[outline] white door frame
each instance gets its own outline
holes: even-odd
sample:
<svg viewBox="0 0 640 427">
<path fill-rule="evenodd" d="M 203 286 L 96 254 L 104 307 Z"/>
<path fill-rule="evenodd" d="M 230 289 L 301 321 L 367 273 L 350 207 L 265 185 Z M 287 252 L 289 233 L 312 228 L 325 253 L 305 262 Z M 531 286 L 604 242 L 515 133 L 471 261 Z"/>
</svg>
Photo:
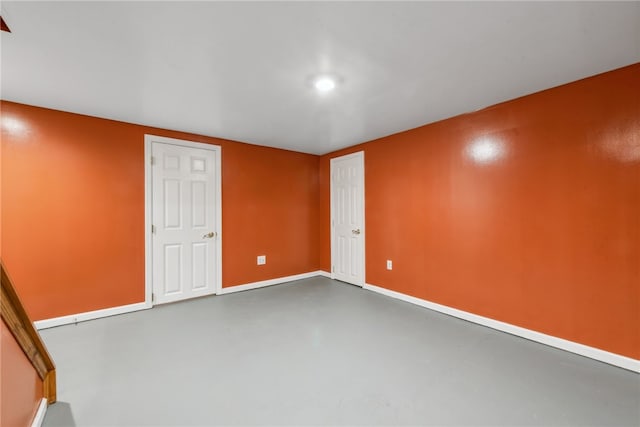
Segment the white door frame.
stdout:
<svg viewBox="0 0 640 427">
<path fill-rule="evenodd" d="M 152 297 L 153 290 L 152 271 L 152 184 L 152 143 L 156 142 L 181 146 L 208 150 L 216 152 L 215 160 L 216 178 L 216 222 L 217 238 L 215 239 L 216 249 L 216 287 L 215 294 L 220 295 L 222 288 L 222 219 L 221 193 L 222 189 L 221 182 L 221 146 L 171 138 L 147 134 L 145 134 L 144 147 L 145 175 L 145 306 L 150 309 L 154 304 Z"/>
<path fill-rule="evenodd" d="M 360 267 L 362 272 L 362 283 L 358 283 L 357 286 L 365 287 L 366 281 L 366 238 L 365 215 L 366 210 L 365 201 L 365 174 L 364 151 L 360 151 L 354 153 L 330 159 L 330 220 L 331 242 L 331 278 L 335 280 L 335 262 L 336 250 L 335 246 L 334 205 L 334 184 L 333 175 L 335 162 L 351 158 L 358 158 L 360 163 L 362 175 L 361 179 L 362 185 L 361 199 L 362 205 L 362 224 L 361 228 L 362 250 L 362 258 Z"/>
</svg>

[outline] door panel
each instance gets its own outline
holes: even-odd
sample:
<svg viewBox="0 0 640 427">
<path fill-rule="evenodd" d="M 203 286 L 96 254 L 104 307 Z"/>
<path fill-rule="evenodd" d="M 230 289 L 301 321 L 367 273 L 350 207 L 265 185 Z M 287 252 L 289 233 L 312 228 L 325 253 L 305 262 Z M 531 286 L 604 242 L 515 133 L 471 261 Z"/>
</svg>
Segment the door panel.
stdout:
<svg viewBox="0 0 640 427">
<path fill-rule="evenodd" d="M 192 266 L 193 288 L 194 290 L 198 290 L 206 288 L 208 282 L 207 277 L 207 271 L 206 264 L 209 258 L 208 255 L 208 244 L 202 242 L 192 243 Z"/>
<path fill-rule="evenodd" d="M 181 216 L 182 218 L 181 206 L 180 181 L 175 179 L 165 179 L 163 183 L 164 185 L 164 207 L 165 211 L 164 218 L 165 229 L 181 229 L 182 225 Z"/>
<path fill-rule="evenodd" d="M 192 204 L 191 208 L 192 212 L 192 223 L 193 227 L 204 228 L 207 226 L 206 219 L 207 212 L 206 205 L 206 184 L 201 181 L 191 181 L 191 198 Z"/>
<path fill-rule="evenodd" d="M 152 142 L 152 155 L 155 160 L 152 172 L 152 222 L 154 226 L 152 249 L 152 278 L 155 303 L 165 303 L 215 293 L 216 289 L 217 240 L 216 173 L 216 151 L 158 142 Z"/>
<path fill-rule="evenodd" d="M 362 152 L 337 158 L 331 160 L 332 226 L 332 264 L 333 274 L 336 279 L 361 286 L 364 285 L 364 156 Z"/>
</svg>

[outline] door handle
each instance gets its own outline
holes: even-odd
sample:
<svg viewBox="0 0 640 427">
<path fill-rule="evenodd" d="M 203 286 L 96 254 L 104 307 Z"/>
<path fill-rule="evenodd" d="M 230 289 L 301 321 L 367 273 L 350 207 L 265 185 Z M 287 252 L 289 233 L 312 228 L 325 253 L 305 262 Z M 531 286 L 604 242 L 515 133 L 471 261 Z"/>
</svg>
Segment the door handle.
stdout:
<svg viewBox="0 0 640 427">
<path fill-rule="evenodd" d="M 203 239 L 216 237 L 217 236 L 217 232 L 212 232 L 208 233 L 204 235 L 203 234 Z"/>
<path fill-rule="evenodd" d="M 354 229 L 353 231 L 352 229 L 352 234 L 359 235 L 361 233 L 360 229 Z"/>
</svg>

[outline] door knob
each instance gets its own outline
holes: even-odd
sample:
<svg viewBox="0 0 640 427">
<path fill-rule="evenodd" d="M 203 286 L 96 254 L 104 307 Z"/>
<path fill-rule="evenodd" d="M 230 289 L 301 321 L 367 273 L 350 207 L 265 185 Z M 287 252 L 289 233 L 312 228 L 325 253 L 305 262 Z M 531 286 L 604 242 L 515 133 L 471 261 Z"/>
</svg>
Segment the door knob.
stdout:
<svg viewBox="0 0 640 427">
<path fill-rule="evenodd" d="M 354 229 L 353 231 L 352 229 L 352 234 L 359 235 L 361 233 L 360 229 Z"/>
<path fill-rule="evenodd" d="M 206 234 L 203 236 L 203 239 L 208 238 L 212 238 L 216 236 L 218 234 L 215 232 L 211 232 Z"/>
</svg>

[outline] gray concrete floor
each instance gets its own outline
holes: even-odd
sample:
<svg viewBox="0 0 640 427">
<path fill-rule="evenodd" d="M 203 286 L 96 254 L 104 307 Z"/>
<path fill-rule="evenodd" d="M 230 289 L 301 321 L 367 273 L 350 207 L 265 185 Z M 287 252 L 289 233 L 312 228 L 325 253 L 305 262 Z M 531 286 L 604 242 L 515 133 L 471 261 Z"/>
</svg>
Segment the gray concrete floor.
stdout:
<svg viewBox="0 0 640 427">
<path fill-rule="evenodd" d="M 241 293 L 209 297 L 162 306 L 149 310 L 40 331 L 57 365 L 59 402 L 49 408 L 43 426 L 332 425 L 640 425 L 640 375 L 622 369 L 473 324 L 325 278 L 319 277 Z"/>
</svg>

